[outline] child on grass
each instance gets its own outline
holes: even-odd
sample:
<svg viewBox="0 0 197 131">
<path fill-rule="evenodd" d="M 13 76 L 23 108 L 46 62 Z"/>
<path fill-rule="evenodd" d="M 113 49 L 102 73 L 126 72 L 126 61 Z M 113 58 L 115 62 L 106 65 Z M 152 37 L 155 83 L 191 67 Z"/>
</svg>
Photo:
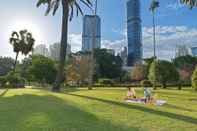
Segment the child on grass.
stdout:
<svg viewBox="0 0 197 131">
<path fill-rule="evenodd" d="M 136 93 L 134 88 L 129 87 L 128 90 L 126 99 L 134 99 L 132 98 L 136 99 Z"/>
</svg>

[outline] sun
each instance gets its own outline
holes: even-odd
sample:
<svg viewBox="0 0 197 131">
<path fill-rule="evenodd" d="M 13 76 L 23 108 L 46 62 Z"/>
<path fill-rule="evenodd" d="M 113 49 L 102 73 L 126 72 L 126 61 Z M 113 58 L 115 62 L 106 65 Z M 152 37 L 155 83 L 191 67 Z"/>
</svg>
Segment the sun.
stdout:
<svg viewBox="0 0 197 131">
<path fill-rule="evenodd" d="M 32 33 L 33 36 L 36 41 L 36 44 L 41 44 L 41 43 L 43 40 L 44 39 L 43 36 L 41 29 L 37 23 L 30 20 L 16 20 L 15 22 L 14 20 L 9 29 L 10 34 L 12 31 L 19 31 L 24 29 L 28 30 L 28 32 Z"/>
</svg>

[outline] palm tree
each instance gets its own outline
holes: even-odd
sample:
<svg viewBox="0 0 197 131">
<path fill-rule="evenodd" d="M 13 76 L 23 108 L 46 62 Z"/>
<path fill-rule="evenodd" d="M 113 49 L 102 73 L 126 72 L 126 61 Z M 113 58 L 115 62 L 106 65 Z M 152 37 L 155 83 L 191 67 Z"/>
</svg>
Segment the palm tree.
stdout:
<svg viewBox="0 0 197 131">
<path fill-rule="evenodd" d="M 74 12 L 74 8 L 76 9 L 77 17 L 79 13 L 83 15 L 83 12 L 78 2 L 80 2 L 87 6 L 91 8 L 92 5 L 90 0 L 38 0 L 37 5 L 38 8 L 41 5 L 47 5 L 47 9 L 45 15 L 48 15 L 52 10 L 52 14 L 55 15 L 58 9 L 61 3 L 62 7 L 62 14 L 63 12 L 62 19 L 62 33 L 61 37 L 60 54 L 58 69 L 58 73 L 57 74 L 55 83 L 52 89 L 52 91 L 59 92 L 60 90 L 60 86 L 61 84 L 64 80 L 64 73 L 65 59 L 67 47 L 68 31 L 68 20 L 72 20 Z"/>
<path fill-rule="evenodd" d="M 156 58 L 156 38 L 155 33 L 156 35 L 155 30 L 155 25 L 156 27 L 155 22 L 155 14 L 156 10 L 159 6 L 159 2 L 156 0 L 152 0 L 152 2 L 149 9 L 152 13 L 153 15 L 153 37 L 154 51 L 154 58 Z"/>
<path fill-rule="evenodd" d="M 186 4 L 187 5 L 192 9 L 192 8 L 197 6 L 197 0 L 180 0 L 182 4 Z"/>
<path fill-rule="evenodd" d="M 149 10 L 152 12 L 153 16 L 153 37 L 154 51 L 154 59 L 155 61 L 157 57 L 156 56 L 156 35 L 155 26 L 156 28 L 155 21 L 155 14 L 156 10 L 159 6 L 159 2 L 156 0 L 152 0 Z M 154 80 L 154 84 L 153 85 L 155 90 L 156 88 L 156 80 Z"/>
<path fill-rule="evenodd" d="M 26 30 L 22 30 L 20 31 L 19 32 L 19 33 L 15 31 L 13 31 L 13 33 L 11 35 L 10 39 L 10 43 L 13 47 L 13 51 L 17 54 L 16 55 L 14 66 L 14 72 L 16 68 L 16 65 L 19 53 L 21 52 L 22 54 L 26 56 L 27 55 L 33 50 L 33 46 L 35 42 L 34 38 L 33 38 L 31 33 L 30 33 Z"/>
</svg>

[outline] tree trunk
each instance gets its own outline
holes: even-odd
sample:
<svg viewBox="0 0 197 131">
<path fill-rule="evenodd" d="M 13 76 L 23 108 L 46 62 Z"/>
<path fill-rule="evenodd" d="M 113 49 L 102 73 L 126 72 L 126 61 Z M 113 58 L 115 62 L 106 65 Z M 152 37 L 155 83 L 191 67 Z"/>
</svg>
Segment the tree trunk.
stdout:
<svg viewBox="0 0 197 131">
<path fill-rule="evenodd" d="M 65 73 L 63 72 L 65 72 L 64 68 L 65 64 L 67 48 L 68 28 L 68 24 L 69 10 L 68 1 L 64 0 L 62 0 L 63 13 L 62 20 L 62 32 L 61 36 L 60 53 L 58 68 L 58 71 L 54 85 L 52 89 L 52 91 L 57 92 L 61 91 L 60 90 L 60 87 L 62 83 L 63 83 L 65 78 Z"/>
<path fill-rule="evenodd" d="M 156 35 L 155 31 L 156 33 L 155 28 L 155 13 L 153 10 L 153 41 L 154 55 L 154 61 L 155 61 L 157 57 L 156 56 L 156 38 L 155 33 Z M 156 84 L 156 76 L 154 80 L 153 89 L 156 90 L 157 89 Z M 156 66 L 153 68 L 155 68 L 154 73 L 155 77 L 156 75 Z"/>
<path fill-rule="evenodd" d="M 17 61 L 19 53 L 18 51 L 16 54 L 16 56 L 14 66 L 14 71 L 15 73 Z"/>
<path fill-rule="evenodd" d="M 156 31 L 155 26 L 156 28 L 155 21 L 155 13 L 153 11 L 153 37 L 154 51 L 154 58 L 156 58 Z"/>
<path fill-rule="evenodd" d="M 167 87 L 165 81 L 162 85 L 163 89 L 166 89 Z"/>
</svg>

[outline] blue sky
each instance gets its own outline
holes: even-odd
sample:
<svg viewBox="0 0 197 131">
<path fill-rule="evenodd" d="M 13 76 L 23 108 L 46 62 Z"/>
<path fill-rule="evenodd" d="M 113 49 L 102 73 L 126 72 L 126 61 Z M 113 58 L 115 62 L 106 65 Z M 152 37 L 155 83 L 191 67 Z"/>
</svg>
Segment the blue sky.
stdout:
<svg viewBox="0 0 197 131">
<path fill-rule="evenodd" d="M 14 56 L 14 53 L 12 53 L 12 49 L 8 42 L 9 34 L 14 30 L 19 30 L 25 28 L 31 31 L 36 39 L 36 44 L 44 44 L 49 45 L 60 40 L 61 22 L 61 9 L 57 12 L 56 16 L 44 16 L 45 7 L 37 8 L 35 7 L 37 0 L 5 0 L 1 2 L 0 9 L 0 30 L 0 46 L 1 50 L 0 55 L 7 56 Z M 197 18 L 197 9 L 190 10 L 186 7 L 182 5 L 178 2 L 180 0 L 160 0 L 160 7 L 157 14 L 156 18 L 157 28 L 157 55 L 162 59 L 169 59 L 173 58 L 176 45 L 182 44 L 186 44 L 189 46 L 197 46 L 197 23 L 195 19 Z M 98 13 L 102 20 L 102 47 L 111 48 L 116 50 L 117 52 L 121 50 L 122 47 L 126 45 L 125 37 L 126 27 L 126 0 L 98 0 Z M 148 9 L 150 4 L 150 0 L 141 0 L 141 9 L 143 33 L 144 57 L 148 57 L 152 55 L 152 28 L 152 18 L 151 14 Z M 69 25 L 69 43 L 71 43 L 73 51 L 78 51 L 81 47 L 81 40 L 82 20 L 82 16 L 75 18 Z M 84 13 L 87 14 L 92 13 L 86 8 Z"/>
</svg>

